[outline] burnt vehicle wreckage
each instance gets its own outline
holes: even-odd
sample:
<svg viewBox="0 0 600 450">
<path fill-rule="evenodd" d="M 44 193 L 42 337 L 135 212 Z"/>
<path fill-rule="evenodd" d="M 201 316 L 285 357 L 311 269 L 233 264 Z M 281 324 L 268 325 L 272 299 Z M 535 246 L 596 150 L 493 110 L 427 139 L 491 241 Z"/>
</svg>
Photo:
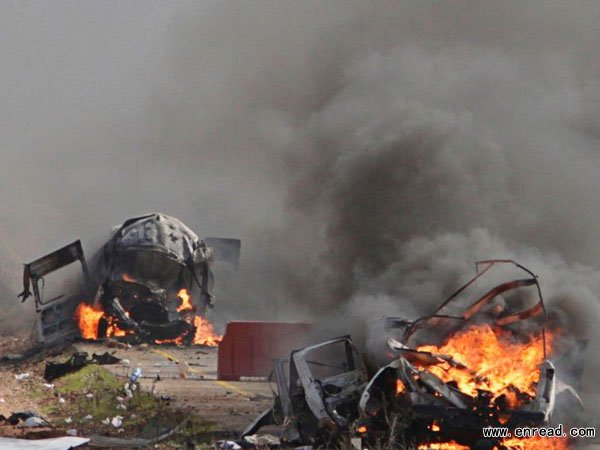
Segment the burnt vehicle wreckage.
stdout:
<svg viewBox="0 0 600 450">
<path fill-rule="evenodd" d="M 23 277 L 23 292 L 19 295 L 24 301 L 33 294 L 37 314 L 37 333 L 39 342 L 50 345 L 81 334 L 74 317 L 81 305 L 89 305 L 102 313 L 93 336 L 99 338 L 110 336 L 110 330 L 119 329 L 129 340 L 150 342 L 178 339 L 185 344 L 191 343 L 195 328 L 192 313 L 202 315 L 213 306 L 213 279 L 212 266 L 213 260 L 229 262 L 238 267 L 241 242 L 237 239 L 211 238 L 200 239 L 194 232 L 178 219 L 162 214 L 155 213 L 133 218 L 114 228 L 111 237 L 92 257 L 89 266 L 79 240 L 25 265 Z M 77 261 L 81 264 L 83 289 L 70 295 L 62 294 L 46 300 L 44 295 L 45 277 Z M 180 309 L 177 295 L 181 290 L 185 291 L 188 308 Z"/>
<path fill-rule="evenodd" d="M 412 321 L 401 318 L 386 318 L 386 328 L 404 329 L 399 339 L 389 338 L 387 343 L 394 356 L 390 363 L 371 372 L 371 379 L 361 357 L 348 335 L 292 352 L 289 359 L 275 359 L 273 372 L 276 389 L 274 406 L 263 413 L 242 433 L 240 444 L 248 446 L 249 438 L 266 425 L 281 426 L 281 441 L 282 445 L 343 446 L 353 437 L 360 440 L 361 448 L 436 448 L 436 444 L 451 443 L 457 447 L 481 448 L 504 447 L 500 439 L 482 438 L 482 429 L 491 426 L 515 427 L 548 425 L 553 416 L 557 395 L 566 394 L 582 408 L 583 404 L 575 389 L 558 379 L 554 363 L 548 359 L 548 333 L 546 321 L 547 314 L 537 276 L 513 260 L 487 260 L 475 264 L 483 269 L 435 309 L 432 314 Z M 421 345 L 432 341 L 443 342 L 471 328 L 477 331 L 493 329 L 515 341 L 533 362 L 526 384 L 508 381 L 500 389 L 491 378 L 494 370 L 486 369 L 491 374 L 479 373 L 453 356 L 435 351 L 438 347 Z M 491 268 L 500 264 L 512 264 L 529 276 L 499 284 L 478 298 L 459 314 L 443 314 L 449 305 L 455 306 L 460 295 Z M 525 307 L 520 303 L 517 312 L 505 306 L 517 297 L 515 290 L 534 287 L 535 293 L 527 297 L 538 299 L 533 306 Z M 467 352 L 478 354 L 482 348 L 470 347 Z M 533 327 L 537 338 L 535 345 L 531 343 Z M 493 302 L 499 299 L 504 307 L 500 308 Z M 532 350 L 537 351 L 537 359 L 532 357 Z M 425 334 L 425 338 L 417 339 L 419 333 Z M 461 376 L 453 379 L 452 372 Z"/>
</svg>

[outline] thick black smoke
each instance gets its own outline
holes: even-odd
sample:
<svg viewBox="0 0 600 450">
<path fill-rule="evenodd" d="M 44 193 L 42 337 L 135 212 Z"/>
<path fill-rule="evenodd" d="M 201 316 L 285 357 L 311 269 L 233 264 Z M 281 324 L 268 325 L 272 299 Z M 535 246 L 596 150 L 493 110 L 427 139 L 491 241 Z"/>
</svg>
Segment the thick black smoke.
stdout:
<svg viewBox="0 0 600 450">
<path fill-rule="evenodd" d="M 81 236 L 89 254 L 114 224 L 143 212 L 158 211 L 179 217 L 201 235 L 240 237 L 244 243 L 241 272 L 217 274 L 217 322 L 232 318 L 307 319 L 332 311 L 372 318 L 388 314 L 417 315 L 427 311 L 472 273 L 474 259 L 515 257 L 539 274 L 549 304 L 569 327 L 599 344 L 596 324 L 600 316 L 600 285 L 598 232 L 600 83 L 599 10 L 596 2 L 442 2 L 433 1 L 347 2 L 214 2 L 140 3 L 6 4 L 1 15 L 2 131 L 2 274 L 16 294 L 21 264 Z M 592 359 L 600 356 L 592 343 Z"/>
</svg>

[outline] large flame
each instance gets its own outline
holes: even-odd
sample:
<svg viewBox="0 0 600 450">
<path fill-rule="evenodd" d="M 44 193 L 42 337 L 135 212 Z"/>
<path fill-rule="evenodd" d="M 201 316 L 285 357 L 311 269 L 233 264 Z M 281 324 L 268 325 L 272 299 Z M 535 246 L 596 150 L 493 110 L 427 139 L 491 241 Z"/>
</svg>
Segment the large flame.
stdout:
<svg viewBox="0 0 600 450">
<path fill-rule="evenodd" d="M 511 438 L 502 440 L 501 444 L 501 448 L 516 450 L 567 450 L 569 447 L 567 438 L 554 438 L 536 437 L 538 436 L 530 438 Z M 459 444 L 454 441 L 450 441 L 448 442 L 439 442 L 422 444 L 418 446 L 418 450 L 468 450 L 470 447 Z M 499 447 L 495 445 L 494 449 L 497 450 Z"/>
<path fill-rule="evenodd" d="M 542 437 L 536 436 L 529 438 L 510 438 L 502 440 L 502 445 L 503 447 L 515 450 L 565 450 L 569 448 L 568 439 L 561 437 Z"/>
<path fill-rule="evenodd" d="M 440 346 L 420 346 L 417 350 L 440 354 L 444 354 L 465 365 L 466 369 L 445 365 L 428 367 L 428 370 L 446 382 L 454 381 L 460 391 L 476 397 L 479 389 L 490 391 L 495 399 L 504 394 L 512 406 L 516 406 L 517 402 L 515 390 L 534 396 L 540 375 L 539 368 L 544 359 L 544 343 L 542 335 L 533 336 L 526 342 L 517 341 L 508 331 L 482 324 L 472 326 L 451 336 Z M 501 448 L 519 450 L 565 450 L 569 448 L 567 438 L 551 438 L 533 437 L 504 439 L 501 443 Z M 452 441 L 442 443 L 430 443 L 419 445 L 419 450 L 431 449 L 450 450 L 464 450 L 469 448 Z M 551 352 L 554 334 L 546 331 L 546 352 Z"/>
<path fill-rule="evenodd" d="M 193 343 L 196 344 L 210 346 L 218 346 L 222 339 L 222 336 L 215 333 L 213 326 L 208 320 L 199 316 L 195 316 L 194 320 L 194 324 L 196 327 L 196 331 L 194 336 Z"/>
<path fill-rule="evenodd" d="M 506 331 L 496 328 L 492 329 L 488 324 L 472 326 L 453 335 L 442 346 L 420 346 L 419 350 L 433 353 L 450 355 L 455 360 L 465 365 L 467 369 L 443 366 L 432 366 L 427 369 L 446 382 L 455 381 L 460 391 L 475 397 L 478 389 L 492 392 L 494 400 L 504 393 L 513 406 L 516 399 L 515 388 L 534 397 L 540 373 L 539 366 L 544 361 L 544 343 L 541 335 L 531 337 L 528 342 L 518 342 Z M 552 333 L 546 332 L 547 351 L 550 351 L 552 343 Z"/>
<path fill-rule="evenodd" d="M 535 436 L 530 438 L 515 438 L 505 439 L 501 442 L 503 447 L 515 450 L 567 450 L 569 447 L 569 439 L 562 437 L 553 437 L 551 438 Z"/>
<path fill-rule="evenodd" d="M 186 321 L 195 325 L 195 331 L 192 342 L 193 344 L 211 346 L 217 346 L 222 339 L 222 336 L 216 333 L 212 324 L 206 319 L 193 314 L 195 308 L 191 300 L 191 297 L 187 290 L 181 289 L 177 295 L 181 302 L 176 309 Z M 106 317 L 108 325 L 106 334 L 108 338 L 113 336 L 118 337 L 126 336 L 128 332 L 117 327 L 112 317 L 107 317 L 102 309 L 89 305 L 85 303 L 81 303 L 77 308 L 75 314 L 75 318 L 78 324 L 81 334 L 84 339 L 98 339 L 98 324 L 103 317 Z M 175 339 L 163 340 L 155 340 L 155 344 L 183 344 L 183 335 Z"/>
<path fill-rule="evenodd" d="M 105 315 L 103 310 L 87 304 L 85 303 L 80 303 L 76 309 L 75 316 L 83 339 L 98 339 L 98 328 L 99 322 Z M 120 337 L 125 336 L 127 332 L 119 328 L 111 317 L 107 317 L 108 325 L 106 335 L 108 337 Z"/>
<path fill-rule="evenodd" d="M 78 323 L 79 328 L 81 332 L 81 336 L 85 339 L 97 339 L 98 335 L 98 324 L 100 320 L 104 316 L 104 312 L 100 309 L 97 309 L 90 305 L 82 303 L 76 308 L 75 317 Z"/>
</svg>

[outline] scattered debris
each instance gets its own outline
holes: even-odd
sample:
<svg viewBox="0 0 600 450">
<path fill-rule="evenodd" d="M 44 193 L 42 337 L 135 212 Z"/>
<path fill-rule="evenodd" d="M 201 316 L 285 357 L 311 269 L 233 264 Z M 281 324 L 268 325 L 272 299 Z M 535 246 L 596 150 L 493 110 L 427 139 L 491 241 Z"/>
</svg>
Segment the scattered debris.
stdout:
<svg viewBox="0 0 600 450">
<path fill-rule="evenodd" d="M 34 427 L 49 426 L 48 422 L 40 417 L 36 416 L 32 416 L 25 419 L 23 423 L 25 427 Z"/>
<path fill-rule="evenodd" d="M 127 439 L 96 435 L 92 435 L 90 438 L 90 446 L 94 447 L 137 448 L 149 446 L 156 444 L 170 438 L 178 432 L 181 428 L 190 419 L 185 419 L 179 425 L 172 427 L 161 426 L 153 421 L 149 422 L 145 428 L 141 433 L 139 437 Z M 152 438 L 145 437 L 152 434 Z"/>
<path fill-rule="evenodd" d="M 358 418 L 357 404 L 368 380 L 367 371 L 359 354 L 348 335 L 296 351 L 292 352 L 289 360 L 279 359 L 274 361 L 274 373 L 278 391 L 274 407 L 262 413 L 241 435 L 243 439 L 254 434 L 264 426 L 278 423 L 283 424 L 281 438 L 283 442 L 295 445 L 303 443 L 319 443 L 328 442 L 332 435 L 348 429 L 351 424 Z"/>
<path fill-rule="evenodd" d="M 129 378 L 129 383 L 133 384 L 138 382 L 138 380 L 141 376 L 142 375 L 142 371 L 140 367 L 136 367 L 133 371 Z"/>
<path fill-rule="evenodd" d="M 122 361 L 121 359 L 114 356 L 114 352 L 113 354 L 106 352 L 102 354 L 99 354 L 93 353 L 92 357 L 91 362 L 94 363 L 102 365 L 118 364 Z"/>
<path fill-rule="evenodd" d="M 0 437 L 0 450 L 12 450 L 16 449 L 25 450 L 68 450 L 88 443 L 91 440 L 87 438 L 71 437 L 64 437 L 43 439 L 31 440 L 10 438 Z"/>
<path fill-rule="evenodd" d="M 62 363 L 52 362 L 47 362 L 44 374 L 44 379 L 47 381 L 52 381 L 65 375 L 80 370 L 89 364 L 97 364 L 101 365 L 114 364 L 118 364 L 121 360 L 113 355 L 106 352 L 104 354 L 98 355 L 94 353 L 91 359 L 88 359 L 89 356 L 87 352 L 76 352 L 66 361 Z"/>
<path fill-rule="evenodd" d="M 52 381 L 67 374 L 79 370 L 84 367 L 87 363 L 88 354 L 85 352 L 76 352 L 66 361 L 64 363 L 48 362 L 45 369 L 44 378 L 47 381 Z"/>
<path fill-rule="evenodd" d="M 120 428 L 122 426 L 123 422 L 123 417 L 121 416 L 115 416 L 111 421 L 112 426 L 116 428 Z"/>
<path fill-rule="evenodd" d="M 255 434 L 253 435 L 245 436 L 244 439 L 246 442 L 255 446 L 260 447 L 279 446 L 281 443 L 280 439 L 276 436 L 271 434 Z"/>
<path fill-rule="evenodd" d="M 32 427 L 47 426 L 48 422 L 42 417 L 38 414 L 34 412 L 28 411 L 20 412 L 13 413 L 7 418 L 1 415 L 0 416 L 0 421 L 4 421 L 11 425 L 18 425 L 21 421 L 25 427 Z"/>
<path fill-rule="evenodd" d="M 234 441 L 228 440 L 218 441 L 218 448 L 222 450 L 240 450 L 242 447 Z"/>
<path fill-rule="evenodd" d="M 133 398 L 133 392 L 137 390 L 139 386 L 139 382 L 138 381 L 142 374 L 141 367 L 136 367 L 131 374 L 128 380 L 124 386 L 124 390 L 128 398 Z"/>
<path fill-rule="evenodd" d="M 23 373 L 21 374 L 17 374 L 15 375 L 15 379 L 18 381 L 25 381 L 30 379 L 30 374 L 28 373 Z"/>
</svg>

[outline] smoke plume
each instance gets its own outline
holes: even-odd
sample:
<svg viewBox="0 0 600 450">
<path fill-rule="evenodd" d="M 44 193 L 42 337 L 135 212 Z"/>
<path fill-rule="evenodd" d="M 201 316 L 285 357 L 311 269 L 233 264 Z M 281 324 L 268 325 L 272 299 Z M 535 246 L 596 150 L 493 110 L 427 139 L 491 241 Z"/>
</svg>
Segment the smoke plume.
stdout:
<svg viewBox="0 0 600 450">
<path fill-rule="evenodd" d="M 600 108 L 598 8 L 596 2 L 441 2 L 424 0 L 379 2 L 231 2 L 25 3 L 5 4 L 1 15 L 2 95 L 2 259 L 7 305 L 18 290 L 20 265 L 81 236 L 89 255 L 117 222 L 144 212 L 158 211 L 178 217 L 203 236 L 240 237 L 244 243 L 240 273 L 217 272 L 217 323 L 232 319 L 295 319 L 342 313 L 369 319 L 394 314 L 422 315 L 473 273 L 474 260 L 497 257 L 517 259 L 538 274 L 549 306 L 572 331 L 599 344 L 600 284 L 598 229 Z M 592 343 L 590 361 L 600 359 Z"/>
</svg>

